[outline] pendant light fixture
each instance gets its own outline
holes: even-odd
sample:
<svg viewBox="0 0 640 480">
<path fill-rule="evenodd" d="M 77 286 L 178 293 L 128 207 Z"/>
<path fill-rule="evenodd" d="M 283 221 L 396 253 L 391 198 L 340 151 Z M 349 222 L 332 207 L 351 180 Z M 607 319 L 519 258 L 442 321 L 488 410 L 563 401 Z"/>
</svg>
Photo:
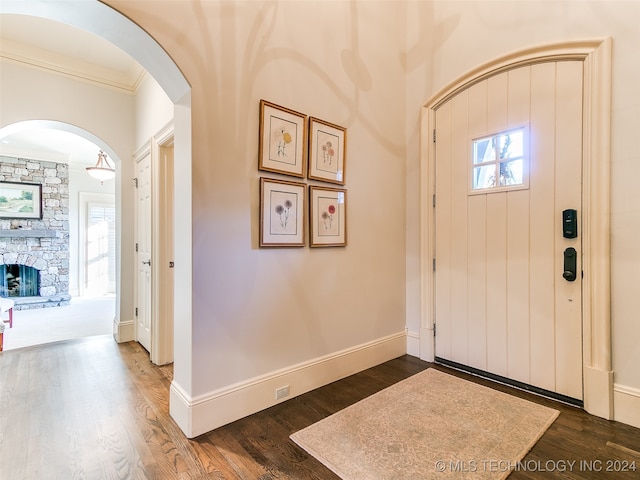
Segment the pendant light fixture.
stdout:
<svg viewBox="0 0 640 480">
<path fill-rule="evenodd" d="M 105 153 L 101 149 L 98 154 L 98 159 L 96 165 L 93 167 L 87 167 L 86 169 L 89 174 L 90 175 L 98 180 L 102 183 L 107 180 L 112 180 L 115 176 L 115 170 L 110 164 Z"/>
</svg>

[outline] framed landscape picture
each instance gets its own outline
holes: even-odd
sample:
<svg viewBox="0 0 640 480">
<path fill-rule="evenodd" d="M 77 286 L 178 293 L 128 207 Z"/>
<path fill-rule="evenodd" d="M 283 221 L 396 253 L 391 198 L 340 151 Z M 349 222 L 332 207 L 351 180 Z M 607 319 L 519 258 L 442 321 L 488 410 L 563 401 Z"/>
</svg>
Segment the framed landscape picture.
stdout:
<svg viewBox="0 0 640 480">
<path fill-rule="evenodd" d="M 259 144 L 259 170 L 285 174 L 303 178 L 305 177 L 307 138 L 307 119 L 305 115 L 261 99 L 260 104 Z"/>
<path fill-rule="evenodd" d="M 260 178 L 260 247 L 294 247 L 305 246 L 306 192 L 306 184 L 267 178 Z"/>
<path fill-rule="evenodd" d="M 347 191 L 343 189 L 315 186 L 310 186 L 310 247 L 347 246 L 346 217 Z"/>
<path fill-rule="evenodd" d="M 38 184 L 11 182 L 0 182 L 0 218 L 6 218 L 17 219 L 21 218 L 28 219 L 42 219 L 42 185 Z"/>
<path fill-rule="evenodd" d="M 346 129 L 337 125 L 312 117 L 309 119 L 309 149 L 308 178 L 343 185 L 345 184 L 346 145 Z"/>
</svg>

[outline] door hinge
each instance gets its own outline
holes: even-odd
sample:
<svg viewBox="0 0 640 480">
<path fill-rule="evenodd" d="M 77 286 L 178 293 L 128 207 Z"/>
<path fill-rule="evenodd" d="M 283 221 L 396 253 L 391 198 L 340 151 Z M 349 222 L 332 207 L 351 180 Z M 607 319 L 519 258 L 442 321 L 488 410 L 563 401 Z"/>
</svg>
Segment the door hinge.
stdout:
<svg viewBox="0 0 640 480">
<path fill-rule="evenodd" d="M 135 310 L 135 316 L 138 317 L 138 307 L 136 307 Z"/>
<path fill-rule="evenodd" d="M 434 323 L 433 326 L 433 335 L 435 338 L 436 334 L 436 323 Z"/>
<path fill-rule="evenodd" d="M 433 143 L 437 142 L 436 141 L 436 131 L 434 128 L 433 133 Z"/>
<path fill-rule="evenodd" d="M 437 259 L 433 258 L 432 262 L 432 266 L 434 273 L 436 270 L 436 260 Z"/>
<path fill-rule="evenodd" d="M 135 188 L 138 188 L 138 178 L 136 177 L 137 178 L 132 178 L 132 180 L 134 183 Z"/>
<path fill-rule="evenodd" d="M 135 245 L 135 252 L 138 252 L 138 249 L 139 247 L 137 242 Z"/>
<path fill-rule="evenodd" d="M 434 193 L 432 199 L 432 205 L 434 209 L 436 206 L 436 196 Z"/>
</svg>

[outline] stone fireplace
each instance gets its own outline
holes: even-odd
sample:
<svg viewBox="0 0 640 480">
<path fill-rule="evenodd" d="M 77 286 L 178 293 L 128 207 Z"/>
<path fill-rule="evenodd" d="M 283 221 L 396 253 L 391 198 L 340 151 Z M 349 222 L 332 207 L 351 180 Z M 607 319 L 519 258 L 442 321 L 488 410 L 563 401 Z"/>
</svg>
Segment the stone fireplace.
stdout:
<svg viewBox="0 0 640 480">
<path fill-rule="evenodd" d="M 0 265 L 0 296 L 7 297 L 25 297 L 38 296 L 40 292 L 39 286 L 40 282 L 40 271 L 34 267 L 16 264 Z"/>
<path fill-rule="evenodd" d="M 69 250 L 68 165 L 64 164 L 0 156 L 0 181 L 42 184 L 42 219 L 0 218 L 0 296 L 12 298 L 15 302 L 17 310 L 68 305 L 70 300 L 69 289 Z"/>
</svg>

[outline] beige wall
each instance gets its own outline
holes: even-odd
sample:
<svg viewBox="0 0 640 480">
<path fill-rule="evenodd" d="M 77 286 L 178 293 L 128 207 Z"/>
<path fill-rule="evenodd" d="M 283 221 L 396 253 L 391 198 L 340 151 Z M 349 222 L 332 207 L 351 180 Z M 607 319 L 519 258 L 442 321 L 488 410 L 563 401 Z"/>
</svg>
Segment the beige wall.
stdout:
<svg viewBox="0 0 640 480">
<path fill-rule="evenodd" d="M 178 317 L 176 335 L 188 348 L 176 362 L 176 376 L 193 400 L 249 380 L 390 335 L 407 328 L 415 336 L 420 328 L 418 179 L 420 151 L 419 110 L 436 91 L 472 68 L 513 50 L 571 39 L 612 36 L 614 40 L 613 93 L 612 237 L 613 341 L 615 382 L 631 395 L 624 397 L 628 405 L 637 405 L 634 391 L 640 393 L 640 379 L 635 366 L 640 363 L 639 284 L 635 276 L 640 269 L 640 255 L 635 248 L 640 230 L 640 197 L 635 193 L 640 174 L 640 158 L 634 140 L 640 124 L 637 114 L 640 98 L 637 92 L 640 36 L 635 26 L 640 4 L 633 2 L 492 2 L 314 1 L 181 2 L 108 0 L 110 4 L 140 25 L 164 47 L 191 85 L 192 115 L 193 298 L 180 298 L 186 313 L 193 309 L 193 324 L 181 329 Z M 349 191 L 348 248 L 258 250 L 258 186 L 261 173 L 257 171 L 258 102 L 262 98 L 348 128 L 347 187 Z"/>
<path fill-rule="evenodd" d="M 193 246 L 194 266 L 192 396 L 202 395 L 220 388 L 404 330 L 405 279 L 404 126 L 403 122 L 404 76 L 398 56 L 404 45 L 404 9 L 394 2 L 242 2 L 232 3 L 210 2 L 137 2 L 113 1 L 109 3 L 141 25 L 164 47 L 182 71 L 192 88 L 193 152 Z M 347 127 L 348 248 L 308 249 L 257 249 L 259 176 L 257 169 L 258 106 L 261 98 Z"/>
<path fill-rule="evenodd" d="M 565 40 L 612 36 L 614 40 L 612 150 L 612 284 L 613 356 L 616 384 L 640 393 L 640 378 L 634 366 L 640 362 L 639 294 L 634 272 L 639 271 L 640 255 L 634 249 L 640 230 L 640 199 L 634 192 L 640 170 L 633 132 L 638 130 L 638 34 L 633 22 L 640 14 L 637 2 L 458 1 L 454 2 L 191 2 L 188 9 L 183 2 L 109 2 L 139 23 L 166 48 L 192 86 L 193 114 L 194 261 L 193 390 L 194 395 L 392 333 L 407 324 L 410 335 L 419 334 L 419 239 L 418 192 L 420 107 L 437 91 L 472 68 L 511 51 Z M 258 101 L 260 97 L 348 127 L 349 246 L 345 249 L 264 251 L 256 249 L 258 173 L 256 169 Z"/>
<path fill-rule="evenodd" d="M 640 280 L 640 251 L 636 248 L 640 234 L 640 197 L 637 186 L 640 181 L 640 151 L 637 146 L 636 132 L 640 130 L 640 95 L 637 88 L 640 76 L 640 32 L 635 26 L 640 15 L 640 2 L 534 1 L 409 2 L 407 49 L 410 67 L 407 78 L 407 205 L 413 205 L 418 199 L 418 187 L 414 174 L 419 168 L 418 120 L 420 108 L 440 89 L 473 68 L 505 54 L 533 46 L 577 39 L 613 37 L 612 180 L 611 254 L 612 266 L 612 340 L 614 379 L 616 386 L 616 417 L 631 422 L 631 415 L 625 415 L 618 393 L 635 397 L 635 401 L 625 397 L 624 403 L 640 401 L 640 313 Z M 409 332 L 418 332 L 420 324 L 416 269 L 410 264 L 419 251 L 419 234 L 415 212 L 410 212 L 407 219 L 408 325 Z M 637 413 L 633 421 L 639 422 Z"/>
<path fill-rule="evenodd" d="M 135 137 L 135 145 L 136 151 L 149 143 L 151 137 L 155 136 L 166 126 L 173 121 L 174 113 L 174 106 L 173 104 L 155 80 L 147 72 L 142 80 L 136 91 L 134 99 Z"/>
</svg>

